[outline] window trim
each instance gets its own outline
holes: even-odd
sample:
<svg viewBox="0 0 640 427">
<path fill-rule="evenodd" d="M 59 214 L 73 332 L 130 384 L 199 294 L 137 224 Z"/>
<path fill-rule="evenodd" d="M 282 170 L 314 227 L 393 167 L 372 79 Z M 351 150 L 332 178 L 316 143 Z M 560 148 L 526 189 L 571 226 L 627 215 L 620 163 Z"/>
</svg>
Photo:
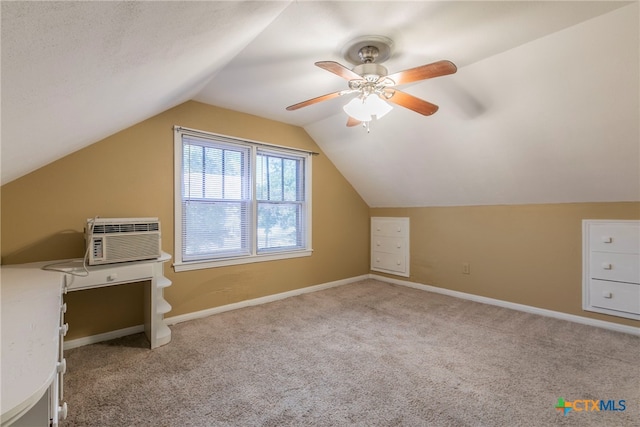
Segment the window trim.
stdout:
<svg viewBox="0 0 640 427">
<path fill-rule="evenodd" d="M 233 137 L 225 135 L 176 126 L 174 126 L 174 258 L 173 268 L 176 272 L 245 264 L 311 256 L 313 252 L 312 245 L 312 203 L 311 190 L 312 166 L 311 157 L 317 153 L 305 150 Z M 251 185 L 250 246 L 250 255 L 234 256 L 212 260 L 182 261 L 182 209 L 183 147 L 182 135 L 233 143 L 250 147 L 250 160 L 252 180 Z M 255 184 L 256 164 L 255 160 L 258 149 L 263 147 L 272 152 L 280 152 L 285 155 L 305 156 L 304 190 L 305 194 L 305 224 L 304 228 L 306 247 L 302 249 L 288 249 L 258 253 L 256 236 L 257 228 L 257 204 Z"/>
</svg>

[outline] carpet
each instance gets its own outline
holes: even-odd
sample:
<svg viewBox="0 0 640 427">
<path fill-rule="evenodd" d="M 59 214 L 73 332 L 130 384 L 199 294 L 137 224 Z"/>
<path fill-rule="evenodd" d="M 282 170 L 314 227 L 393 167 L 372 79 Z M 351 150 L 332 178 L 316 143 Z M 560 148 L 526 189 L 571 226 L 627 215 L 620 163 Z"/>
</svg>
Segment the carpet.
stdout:
<svg viewBox="0 0 640 427">
<path fill-rule="evenodd" d="M 367 280 L 262 305 L 235 310 L 172 326 L 172 341 L 167 345 L 150 351 L 144 333 L 66 351 L 65 399 L 69 406 L 69 416 L 61 426 L 548 426 L 640 426 L 640 337 L 432 293 L 373 280 Z M 567 413 L 555 408 L 560 398 L 576 407 Z M 604 410 L 591 410 L 597 400 L 605 402 Z"/>
</svg>

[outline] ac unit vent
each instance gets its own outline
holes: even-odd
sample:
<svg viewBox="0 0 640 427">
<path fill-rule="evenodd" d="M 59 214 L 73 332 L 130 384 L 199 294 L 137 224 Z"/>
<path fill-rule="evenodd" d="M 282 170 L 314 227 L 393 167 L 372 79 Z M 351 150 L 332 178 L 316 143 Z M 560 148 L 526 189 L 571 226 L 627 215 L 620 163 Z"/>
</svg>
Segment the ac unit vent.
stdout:
<svg viewBox="0 0 640 427">
<path fill-rule="evenodd" d="M 157 218 L 97 218 L 87 220 L 87 243 L 90 247 L 88 263 L 94 265 L 150 259 L 161 257 L 161 243 L 160 224 Z"/>
<path fill-rule="evenodd" d="M 133 223 L 129 222 L 125 223 L 95 223 L 93 226 L 93 234 L 108 234 L 121 233 L 138 232 L 159 231 L 159 224 L 156 220 L 155 222 L 147 222 Z"/>
</svg>

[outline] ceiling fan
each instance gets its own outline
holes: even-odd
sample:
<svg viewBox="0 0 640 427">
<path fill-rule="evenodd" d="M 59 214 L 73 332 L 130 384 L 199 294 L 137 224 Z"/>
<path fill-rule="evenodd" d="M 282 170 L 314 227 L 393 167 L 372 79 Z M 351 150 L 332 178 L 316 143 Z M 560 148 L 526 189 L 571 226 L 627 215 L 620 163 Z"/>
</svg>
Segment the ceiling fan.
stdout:
<svg viewBox="0 0 640 427">
<path fill-rule="evenodd" d="M 348 80 L 348 89 L 342 90 L 317 97 L 286 107 L 291 111 L 348 94 L 358 93 L 355 97 L 343 107 L 348 116 L 347 127 L 363 124 L 368 130 L 369 122 L 374 118 L 379 119 L 393 108 L 386 102 L 404 107 L 426 116 L 433 114 L 438 110 L 438 106 L 399 90 L 395 86 L 455 73 L 458 69 L 451 61 L 443 60 L 390 74 L 385 67 L 376 61 L 382 62 L 389 58 L 393 43 L 390 39 L 380 36 L 366 36 L 352 41 L 343 52 L 346 59 L 356 65 L 352 70 L 334 61 L 317 61 L 315 65 Z"/>
</svg>

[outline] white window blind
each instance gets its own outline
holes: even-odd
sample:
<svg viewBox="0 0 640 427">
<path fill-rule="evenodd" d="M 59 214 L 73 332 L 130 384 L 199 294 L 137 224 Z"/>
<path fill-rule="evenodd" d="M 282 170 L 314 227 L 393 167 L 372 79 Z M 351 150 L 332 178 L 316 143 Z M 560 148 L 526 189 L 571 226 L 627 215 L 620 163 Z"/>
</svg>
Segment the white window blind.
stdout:
<svg viewBox="0 0 640 427">
<path fill-rule="evenodd" d="M 305 225 L 304 204 L 305 200 L 304 183 L 304 158 L 281 155 L 267 150 L 259 149 L 257 154 L 256 179 L 258 230 L 257 243 L 259 252 L 266 252 L 274 250 L 304 248 L 305 244 Z"/>
<path fill-rule="evenodd" d="M 207 264 L 196 268 L 311 255 L 310 225 L 310 153 L 270 146 L 202 132 L 189 132 L 176 127 L 176 169 L 176 265 Z"/>
<path fill-rule="evenodd" d="M 182 245 L 183 261 L 188 261 L 250 254 L 249 243 L 250 186 L 249 175 L 249 148 L 224 144 L 218 144 L 199 138 L 183 136 Z"/>
</svg>

